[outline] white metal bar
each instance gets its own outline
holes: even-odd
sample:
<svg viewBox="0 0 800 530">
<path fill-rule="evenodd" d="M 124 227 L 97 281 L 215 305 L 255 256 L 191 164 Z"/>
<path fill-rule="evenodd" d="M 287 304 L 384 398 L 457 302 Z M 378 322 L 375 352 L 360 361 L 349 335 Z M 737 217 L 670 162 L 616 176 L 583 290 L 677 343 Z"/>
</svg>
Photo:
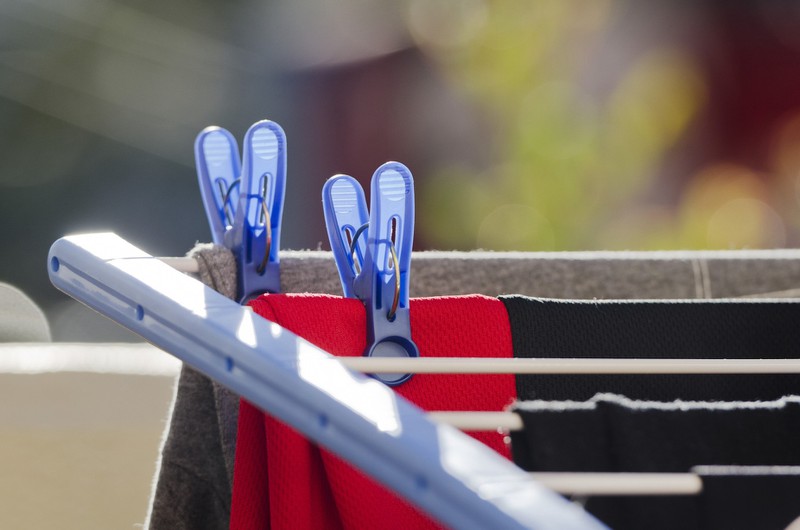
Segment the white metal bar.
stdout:
<svg viewBox="0 0 800 530">
<path fill-rule="evenodd" d="M 435 421 L 448 424 L 461 430 L 470 431 L 493 431 L 497 430 L 508 431 L 515 431 L 523 429 L 523 423 L 520 415 L 510 412 L 479 412 L 473 411 L 465 412 L 443 411 L 437 411 L 435 412 L 429 412 L 428 416 Z"/>
<path fill-rule="evenodd" d="M 559 493 L 567 495 L 585 495 L 589 496 L 602 495 L 608 496 L 617 495 L 623 496 L 654 495 L 695 495 L 702 492 L 703 486 L 701 477 L 691 473 L 591 473 L 569 472 L 535 472 L 530 474 L 538 481 L 549 488 Z"/>
<path fill-rule="evenodd" d="M 195 274 L 199 273 L 199 266 L 195 258 L 185 257 L 159 257 L 158 259 L 177 270 L 184 273 Z"/>
<path fill-rule="evenodd" d="M 442 357 L 404 358 L 349 357 L 340 359 L 349 368 L 366 373 L 438 373 L 511 374 L 757 374 L 800 373 L 800 359 L 683 359 L 557 358 L 515 359 L 505 358 L 446 358 Z"/>
</svg>

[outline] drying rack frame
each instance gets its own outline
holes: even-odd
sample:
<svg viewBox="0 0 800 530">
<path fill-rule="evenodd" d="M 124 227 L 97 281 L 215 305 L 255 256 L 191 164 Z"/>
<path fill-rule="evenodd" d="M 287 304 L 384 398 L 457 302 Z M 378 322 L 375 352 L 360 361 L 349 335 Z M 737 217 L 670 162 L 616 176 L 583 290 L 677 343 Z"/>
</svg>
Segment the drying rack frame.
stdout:
<svg viewBox="0 0 800 530">
<path fill-rule="evenodd" d="M 47 261 L 52 284 L 74 298 L 133 331 L 232 390 L 346 460 L 444 524 L 456 528 L 600 529 L 605 527 L 587 513 L 541 485 L 517 466 L 460 431 L 429 419 L 425 413 L 376 380 L 346 369 L 335 357 L 276 324 L 267 321 L 111 233 L 68 236 L 53 243 Z"/>
</svg>

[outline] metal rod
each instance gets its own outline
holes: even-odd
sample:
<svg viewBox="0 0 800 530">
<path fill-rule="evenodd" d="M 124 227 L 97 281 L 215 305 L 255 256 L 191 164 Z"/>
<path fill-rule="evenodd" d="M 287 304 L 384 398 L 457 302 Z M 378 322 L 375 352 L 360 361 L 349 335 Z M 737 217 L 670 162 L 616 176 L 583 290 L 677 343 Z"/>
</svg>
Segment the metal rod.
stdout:
<svg viewBox="0 0 800 530">
<path fill-rule="evenodd" d="M 523 429 L 523 423 L 520 415 L 512 412 L 482 412 L 472 411 L 466 412 L 444 411 L 438 411 L 434 412 L 429 412 L 428 416 L 435 421 L 448 424 L 461 430 L 470 431 L 518 431 Z"/>
<path fill-rule="evenodd" d="M 800 373 L 800 359 L 679 359 L 563 358 L 532 359 L 514 358 L 455 358 L 433 357 L 411 358 L 341 357 L 340 361 L 351 369 L 371 374 L 384 373 L 443 373 L 482 374 L 759 374 Z"/>
<path fill-rule="evenodd" d="M 608 495 L 632 496 L 649 495 L 695 495 L 702 492 L 703 486 L 701 477 L 691 473 L 591 473 L 569 472 L 533 472 L 531 476 L 545 486 L 559 493 L 569 495 Z"/>
<path fill-rule="evenodd" d="M 196 259 L 188 257 L 159 257 L 158 259 L 177 270 L 184 273 L 195 274 L 199 273 L 199 267 Z"/>
</svg>

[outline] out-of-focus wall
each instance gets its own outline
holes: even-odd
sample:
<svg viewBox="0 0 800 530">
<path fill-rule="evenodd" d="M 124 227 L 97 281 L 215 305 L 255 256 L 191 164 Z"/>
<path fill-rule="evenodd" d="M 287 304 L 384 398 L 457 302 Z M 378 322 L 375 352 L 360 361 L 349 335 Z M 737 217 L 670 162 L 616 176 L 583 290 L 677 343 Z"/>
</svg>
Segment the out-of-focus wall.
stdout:
<svg viewBox="0 0 800 530">
<path fill-rule="evenodd" d="M 166 354 L 144 345 L 64 345 L 27 343 L 0 345 L 0 447 L 0 528 L 43 528 L 84 529 L 135 528 L 144 522 L 162 435 L 172 394 L 177 363 Z M 117 372 L 97 373 L 98 368 Z"/>
</svg>

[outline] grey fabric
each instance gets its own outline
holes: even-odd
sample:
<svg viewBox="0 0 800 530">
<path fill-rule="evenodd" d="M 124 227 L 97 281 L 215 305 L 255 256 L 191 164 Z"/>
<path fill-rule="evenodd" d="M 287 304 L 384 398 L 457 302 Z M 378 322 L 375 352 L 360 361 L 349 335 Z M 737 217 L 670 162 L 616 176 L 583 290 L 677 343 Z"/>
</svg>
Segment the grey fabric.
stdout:
<svg viewBox="0 0 800 530">
<path fill-rule="evenodd" d="M 156 487 L 145 527 L 184 530 L 225 528 L 230 514 L 231 486 L 223 449 L 212 382 L 207 377 L 185 366 L 179 377 L 169 430 L 162 449 Z"/>
<path fill-rule="evenodd" d="M 238 405 L 238 396 L 185 364 L 179 376 L 171 409 L 171 419 L 164 437 L 156 473 L 155 484 L 144 528 L 165 529 L 213 529 L 226 527 L 230 512 Z M 236 263 L 231 252 L 223 247 L 210 244 L 199 244 L 186 255 L 195 258 L 198 264 L 200 280 L 230 299 L 236 299 Z"/>
<path fill-rule="evenodd" d="M 226 247 L 210 244 L 199 244 L 186 255 L 197 259 L 200 280 L 204 283 L 230 299 L 236 299 L 237 293 L 236 262 L 232 254 Z M 238 416 L 238 396 L 225 387 L 219 385 L 211 381 L 217 418 L 213 423 L 217 426 L 221 444 L 227 478 L 226 498 L 230 499 L 230 486 L 233 480 L 236 428 Z M 195 372 L 190 377 L 206 378 Z M 194 371 L 188 367 L 184 367 L 184 371 Z M 191 414 L 191 400 L 187 413 Z M 197 388 L 208 389 L 203 386 Z"/>
<path fill-rule="evenodd" d="M 487 295 L 516 294 L 548 298 L 586 299 L 672 299 L 721 298 L 783 293 L 794 296 L 800 295 L 800 250 L 754 250 L 747 251 L 607 252 L 555 252 L 551 253 L 427 251 L 414 253 L 412 259 L 410 293 L 411 297 L 469 294 L 483 294 Z M 307 292 L 341 294 L 341 287 L 331 253 L 323 251 L 286 251 L 281 253 L 282 292 Z"/>
<path fill-rule="evenodd" d="M 466 252 L 417 252 L 412 257 L 410 296 L 415 297 L 479 293 L 487 295 L 516 294 L 554 298 L 593 299 L 684 299 L 744 296 L 757 296 L 762 293 L 793 292 L 800 287 L 800 251 L 779 250 L 775 251 L 514 253 Z M 162 460 L 148 520 L 149 528 L 224 528 L 228 525 L 238 403 L 238 398 L 229 391 L 186 367 L 180 377 L 171 423 L 162 451 Z M 283 251 L 281 255 L 281 287 L 283 292 L 305 292 L 341 294 L 341 287 L 333 258 L 328 251 Z M 203 281 L 232 298 L 236 283 L 234 258 L 226 249 L 203 244 L 189 254 L 198 257 Z"/>
<path fill-rule="evenodd" d="M 236 263 L 232 254 L 227 248 L 212 244 L 197 244 L 192 250 L 187 253 L 187 257 L 193 258 L 198 262 L 199 277 L 202 282 L 230 299 L 235 299 L 237 290 Z"/>
</svg>

